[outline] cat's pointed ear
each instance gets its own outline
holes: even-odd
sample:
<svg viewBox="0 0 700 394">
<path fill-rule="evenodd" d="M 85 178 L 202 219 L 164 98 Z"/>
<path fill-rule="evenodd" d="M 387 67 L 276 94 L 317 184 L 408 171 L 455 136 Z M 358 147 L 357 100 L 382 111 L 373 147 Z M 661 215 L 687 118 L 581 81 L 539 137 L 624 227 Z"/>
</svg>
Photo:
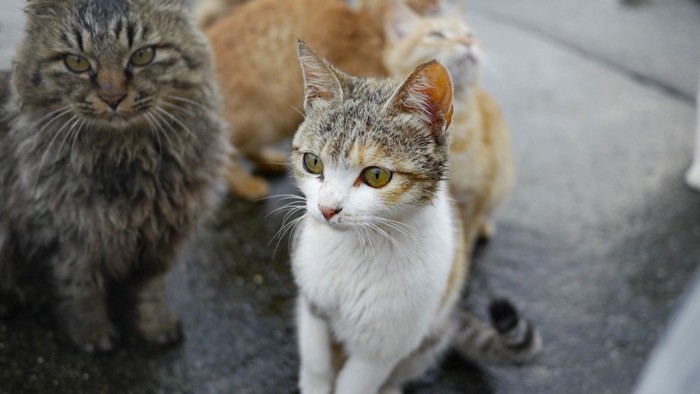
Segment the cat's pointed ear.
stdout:
<svg viewBox="0 0 700 394">
<path fill-rule="evenodd" d="M 453 112 L 453 86 L 449 72 L 439 61 L 432 60 L 417 67 L 402 84 L 392 96 L 385 105 L 384 110 L 393 115 L 407 114 L 413 116 L 418 121 L 429 127 L 438 142 L 442 143 L 446 141 L 446 131 L 450 124 Z"/>
<path fill-rule="evenodd" d="M 384 14 L 384 28 L 386 39 L 391 42 L 396 42 L 402 40 L 406 35 L 410 33 L 413 28 L 420 18 L 420 16 L 407 5 L 404 0 L 394 0 L 388 2 L 388 4 Z"/>
<path fill-rule="evenodd" d="M 306 45 L 303 41 L 298 40 L 298 55 L 303 74 L 305 89 L 305 99 L 304 106 L 307 111 L 315 105 L 322 103 L 327 103 L 334 100 L 342 100 L 343 92 L 339 77 L 341 75 L 331 66 L 329 62 Z"/>
</svg>

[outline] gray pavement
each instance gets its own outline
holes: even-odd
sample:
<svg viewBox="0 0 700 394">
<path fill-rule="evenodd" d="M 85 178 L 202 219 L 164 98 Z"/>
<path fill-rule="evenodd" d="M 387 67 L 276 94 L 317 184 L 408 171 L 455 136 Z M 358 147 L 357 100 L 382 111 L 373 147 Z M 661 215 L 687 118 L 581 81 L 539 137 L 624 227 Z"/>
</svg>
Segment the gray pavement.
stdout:
<svg viewBox="0 0 700 394">
<path fill-rule="evenodd" d="M 690 0 L 653 0 L 628 9 L 613 1 L 469 0 L 468 18 L 482 38 L 489 58 L 482 84 L 497 98 L 512 129 L 519 184 L 499 214 L 497 238 L 478 250 L 469 294 L 463 302 L 482 314 L 492 296 L 509 296 L 541 330 L 546 344 L 542 355 L 533 365 L 517 368 L 477 366 L 451 356 L 443 367 L 409 389 L 411 393 L 622 393 L 631 391 L 645 360 L 700 260 L 700 196 L 684 188 L 683 172 L 690 162 L 695 116 L 693 98 L 699 64 L 700 5 Z M 172 306 L 182 315 L 187 339 L 180 347 L 155 351 L 132 339 L 113 355 L 90 357 L 76 352 L 57 331 L 52 319 L 42 308 L 25 311 L 12 320 L 0 322 L 0 393 L 33 392 L 118 392 L 293 393 L 297 366 L 292 313 L 294 289 L 284 240 L 277 250 L 268 243 L 280 226 L 281 217 L 266 217 L 276 202 L 246 203 L 229 197 L 187 250 L 171 278 L 168 295 Z M 5 55 L 15 42 L 8 32 L 22 30 L 15 14 L 3 12 L 18 0 L 4 1 L 0 8 L 0 65 L 9 64 Z M 290 180 L 275 179 L 275 194 L 294 190 Z"/>
</svg>

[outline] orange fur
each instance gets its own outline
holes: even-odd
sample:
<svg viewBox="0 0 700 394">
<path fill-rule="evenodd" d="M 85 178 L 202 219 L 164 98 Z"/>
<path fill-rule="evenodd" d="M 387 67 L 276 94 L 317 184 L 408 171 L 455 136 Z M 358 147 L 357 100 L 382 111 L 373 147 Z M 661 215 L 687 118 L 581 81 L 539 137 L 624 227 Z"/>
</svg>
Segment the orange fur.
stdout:
<svg viewBox="0 0 700 394">
<path fill-rule="evenodd" d="M 214 49 L 217 69 L 225 101 L 225 117 L 231 126 L 233 143 L 247 158 L 257 165 L 269 168 L 268 160 L 261 152 L 261 148 L 292 135 L 301 120 L 304 95 L 302 73 L 297 61 L 296 40 L 302 39 L 339 67 L 356 76 L 377 76 L 385 74 L 381 59 L 383 36 L 381 28 L 362 22 L 367 18 L 338 0 L 257 0 L 242 5 L 226 16 L 217 21 L 205 31 Z M 250 175 L 238 160 L 231 167 L 230 185 L 234 193 L 251 198 L 262 197 L 267 191 L 264 180 Z M 278 163 L 277 171 L 284 171 L 284 163 Z"/>
<path fill-rule="evenodd" d="M 457 108 L 451 129 L 453 140 L 451 148 L 451 166 L 450 187 L 457 201 L 465 223 L 469 223 L 465 234 L 467 241 L 471 243 L 479 236 L 491 237 L 493 229 L 489 221 L 490 217 L 503 200 L 512 186 L 514 175 L 509 134 L 497 104 L 486 92 L 475 86 L 463 101 L 456 103 Z"/>
</svg>

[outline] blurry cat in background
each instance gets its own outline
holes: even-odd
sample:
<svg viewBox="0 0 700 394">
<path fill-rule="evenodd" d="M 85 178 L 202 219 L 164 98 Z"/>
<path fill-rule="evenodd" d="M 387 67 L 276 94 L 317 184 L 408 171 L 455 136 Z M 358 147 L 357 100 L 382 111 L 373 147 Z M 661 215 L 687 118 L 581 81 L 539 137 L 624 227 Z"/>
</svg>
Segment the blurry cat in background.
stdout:
<svg viewBox="0 0 700 394">
<path fill-rule="evenodd" d="M 686 174 L 686 181 L 689 186 L 690 187 L 696 190 L 700 190 L 700 80 L 699 80 L 696 103 L 696 114 L 697 118 L 696 123 L 695 143 L 693 164 Z"/>
<path fill-rule="evenodd" d="M 195 5 L 195 14 L 198 25 L 203 28 L 209 26 L 218 18 L 229 12 L 233 7 L 252 0 L 198 0 Z M 407 4 L 420 14 L 425 15 L 435 12 L 439 9 L 442 0 L 406 0 Z M 389 0 L 357 0 L 359 1 L 345 0 L 347 4 L 358 9 L 372 10 L 373 13 L 381 10 Z"/>
<path fill-rule="evenodd" d="M 448 70 L 436 61 L 421 64 L 404 80 L 361 79 L 345 74 L 300 42 L 299 53 L 306 89 L 304 107 L 307 115 L 294 137 L 292 163 L 297 184 L 304 195 L 306 212 L 300 219 L 292 253 L 293 272 L 299 289 L 297 308 L 298 336 L 301 362 L 299 387 L 302 393 L 354 394 L 401 393 L 404 383 L 419 377 L 436 364 L 447 349 L 453 346 L 471 360 L 518 364 L 531 360 L 540 351 L 541 339 L 536 329 L 518 314 L 509 301 L 494 301 L 490 310 L 493 327 L 458 307 L 458 300 L 469 272 L 469 240 L 463 234 L 479 223 L 466 221 L 462 224 L 451 201 L 447 183 L 453 92 Z"/>
<path fill-rule="evenodd" d="M 303 84 L 295 50 L 297 38 L 301 38 L 317 49 L 323 56 L 354 75 L 363 76 L 386 76 L 382 58 L 384 45 L 383 8 L 384 2 L 371 2 L 355 11 L 339 0 L 255 0 L 244 3 L 216 21 L 205 30 L 213 46 L 219 78 L 225 98 L 225 115 L 231 126 L 232 140 L 237 149 L 262 172 L 279 173 L 286 171 L 288 160 L 287 154 L 271 148 L 274 143 L 290 137 L 303 118 L 302 108 Z M 239 160 L 234 160 L 230 166 L 228 178 L 230 188 L 234 194 L 254 199 L 268 195 L 268 184 L 264 178 L 252 175 Z M 435 0 L 415 0 L 416 4 L 435 3 Z"/>
<path fill-rule="evenodd" d="M 514 175 L 509 134 L 497 104 L 478 84 L 478 75 L 483 56 L 480 44 L 470 27 L 463 20 L 461 11 L 445 12 L 445 16 L 421 17 L 400 2 L 396 2 L 386 16 L 385 26 L 387 41 L 384 52 L 384 63 L 391 76 L 404 76 L 421 63 L 431 59 L 438 59 L 445 65 L 451 74 L 454 86 L 454 114 L 450 128 L 452 139 L 450 159 L 450 188 L 459 205 L 463 220 L 473 225 L 474 233 L 467 232 L 468 239 L 479 236 L 490 237 L 495 230 L 489 218 L 510 190 Z"/>
</svg>

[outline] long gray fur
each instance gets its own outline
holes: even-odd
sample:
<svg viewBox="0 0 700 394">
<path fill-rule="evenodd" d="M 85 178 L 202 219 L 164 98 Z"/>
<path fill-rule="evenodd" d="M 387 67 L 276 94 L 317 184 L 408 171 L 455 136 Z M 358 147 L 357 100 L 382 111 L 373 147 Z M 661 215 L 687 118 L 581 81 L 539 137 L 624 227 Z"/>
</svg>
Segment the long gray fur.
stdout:
<svg viewBox="0 0 700 394">
<path fill-rule="evenodd" d="M 219 99 L 208 44 L 190 21 L 182 1 L 154 0 L 97 1 L 81 0 L 51 1 L 29 0 L 27 7 L 27 32 L 15 59 L 11 87 L 0 122 L 0 313 L 10 300 L 31 301 L 48 296 L 55 302 L 57 318 L 73 342 L 86 351 L 110 350 L 118 333 L 112 321 L 130 327 L 147 340 L 163 344 L 180 339 L 179 319 L 163 304 L 164 278 L 180 247 L 216 200 L 214 188 L 227 159 L 229 147 L 225 127 L 218 115 Z M 66 70 L 57 56 L 67 49 L 90 58 L 97 78 L 102 70 L 124 70 L 129 86 L 155 114 L 113 123 L 95 118 L 89 102 L 96 88 L 95 77 L 79 77 Z M 135 73 L 124 62 L 139 45 L 162 45 L 163 58 Z M 130 305 L 125 316 L 133 318 L 131 323 L 124 323 L 110 306 L 115 296 Z M 70 109 L 59 117 L 64 106 Z"/>
</svg>

